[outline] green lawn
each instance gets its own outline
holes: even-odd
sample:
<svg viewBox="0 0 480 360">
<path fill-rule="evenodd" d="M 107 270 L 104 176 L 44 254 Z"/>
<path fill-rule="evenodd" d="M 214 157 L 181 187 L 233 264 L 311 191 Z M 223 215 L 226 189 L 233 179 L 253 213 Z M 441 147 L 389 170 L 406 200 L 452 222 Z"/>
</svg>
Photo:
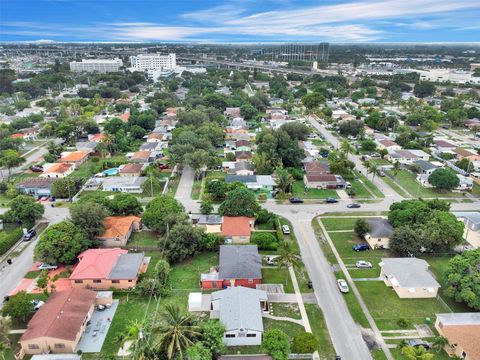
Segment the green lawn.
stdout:
<svg viewBox="0 0 480 360">
<path fill-rule="evenodd" d="M 312 330 L 313 334 L 318 338 L 319 344 L 318 351 L 321 359 L 333 359 L 335 355 L 335 352 L 321 309 L 315 304 L 305 304 L 306 310 Z"/>
<path fill-rule="evenodd" d="M 227 175 L 228 174 L 222 171 L 208 171 L 206 177 L 207 180 L 216 179 L 224 179 Z"/>
<path fill-rule="evenodd" d="M 321 220 L 324 226 L 327 231 L 346 230 L 348 230 L 353 231 L 355 223 L 356 222 L 358 218 L 357 218 L 335 217 L 337 218 L 321 218 Z"/>
<path fill-rule="evenodd" d="M 299 308 L 297 304 L 295 303 L 271 303 L 269 308 L 273 311 L 272 314 L 273 316 L 282 317 L 287 317 L 295 319 L 301 319 L 301 316 Z"/>
<path fill-rule="evenodd" d="M 356 285 L 361 295 L 377 325 L 382 330 L 392 330 L 399 329 L 397 322 L 399 318 L 404 318 L 411 322 L 412 329 L 414 324 L 423 324 L 428 317 L 434 323 L 436 313 L 448 312 L 441 303 L 434 298 L 424 299 L 400 299 L 395 292 L 381 281 L 372 281 L 370 282 L 356 282 Z"/>
<path fill-rule="evenodd" d="M 159 243 L 159 236 L 152 231 L 142 231 L 138 232 L 134 232 L 131 237 L 129 242 L 128 243 L 128 247 L 142 246 L 149 247 L 158 247 Z"/>
<path fill-rule="evenodd" d="M 192 259 L 187 260 L 174 266 L 170 274 L 170 284 L 173 289 L 190 290 L 199 290 L 200 274 L 207 272 L 214 266 L 218 266 L 218 253 L 202 253 L 197 255 Z"/>
<path fill-rule="evenodd" d="M 127 158 L 123 155 L 116 155 L 109 158 L 98 158 L 98 161 L 96 162 L 91 158 L 84 163 L 69 176 L 77 178 L 82 178 L 86 180 L 90 178 L 94 175 L 106 169 L 108 164 L 115 164 L 116 166 L 120 164 L 124 164 L 128 162 Z"/>
<path fill-rule="evenodd" d="M 286 321 L 283 321 L 275 320 L 267 318 L 263 318 L 263 322 L 265 331 L 267 331 L 270 329 L 278 329 L 283 331 L 292 338 L 296 335 L 305 332 L 304 327 L 298 324 Z"/>
<path fill-rule="evenodd" d="M 191 194 L 191 198 L 194 200 L 198 200 L 200 197 L 201 190 L 202 184 L 202 180 L 194 180 L 194 181 Z"/>
<path fill-rule="evenodd" d="M 330 237 L 332 240 L 338 252 L 343 260 L 346 261 L 345 259 L 367 259 L 374 257 L 388 256 L 388 252 L 384 250 L 378 250 L 362 251 L 358 252 L 353 250 L 352 246 L 360 243 L 364 243 L 365 241 L 352 232 L 338 232 L 340 233 L 329 232 Z"/>
<path fill-rule="evenodd" d="M 172 178 L 171 177 L 168 184 L 168 188 L 166 192 L 167 195 L 172 196 L 174 197 L 180 181 L 179 177 Z"/>
<path fill-rule="evenodd" d="M 370 328 L 368 321 L 353 292 L 352 292 L 342 294 L 345 300 L 346 304 L 353 319 L 357 323 L 364 328 Z M 334 272 L 335 277 L 338 279 L 345 279 L 345 275 L 342 271 Z"/>
<path fill-rule="evenodd" d="M 267 284 L 283 284 L 284 289 L 285 293 L 294 293 L 293 285 L 287 269 L 283 268 L 277 268 L 271 267 L 273 268 L 262 268 L 262 283 Z"/>
<path fill-rule="evenodd" d="M 303 180 L 296 180 L 293 185 L 293 196 L 300 197 L 306 199 L 325 199 L 331 197 L 338 198 L 338 194 L 335 190 L 327 189 L 305 189 L 305 186 Z"/>
<path fill-rule="evenodd" d="M 356 180 L 350 180 L 350 182 L 352 186 L 351 190 L 356 194 L 351 197 L 356 198 L 365 199 L 365 198 L 369 199 L 373 198 L 371 194 L 367 189 L 363 182 L 364 181 Z"/>
<path fill-rule="evenodd" d="M 410 197 L 410 194 L 407 193 L 396 184 L 390 177 L 386 176 L 381 179 L 386 183 L 396 192 L 403 197 L 407 197 L 406 198 Z"/>
<path fill-rule="evenodd" d="M 412 196 L 417 197 L 429 198 L 431 197 L 435 198 L 440 197 L 460 197 L 464 196 L 461 193 L 448 191 L 440 191 L 433 188 L 428 188 L 423 186 L 416 181 L 416 175 L 406 170 L 400 170 L 394 178 L 399 184 L 409 192 Z M 392 172 L 388 173 L 393 176 Z"/>
<path fill-rule="evenodd" d="M 362 182 L 364 186 L 368 188 L 377 198 L 384 198 L 384 194 L 365 176 L 357 171 L 356 170 L 355 174 Z M 352 185 L 353 187 L 353 182 Z"/>
</svg>

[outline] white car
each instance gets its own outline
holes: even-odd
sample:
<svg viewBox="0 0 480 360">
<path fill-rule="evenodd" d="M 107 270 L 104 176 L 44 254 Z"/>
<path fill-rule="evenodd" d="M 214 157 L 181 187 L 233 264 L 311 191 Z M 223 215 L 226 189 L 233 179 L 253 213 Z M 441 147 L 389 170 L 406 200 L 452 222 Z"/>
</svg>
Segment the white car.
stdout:
<svg viewBox="0 0 480 360">
<path fill-rule="evenodd" d="M 34 310 L 36 311 L 38 310 L 45 304 L 44 301 L 38 300 L 32 300 L 32 304 L 34 305 Z"/>
<path fill-rule="evenodd" d="M 356 267 L 359 268 L 372 268 L 372 264 L 369 262 L 361 260 L 360 260 L 356 262 Z"/>
<path fill-rule="evenodd" d="M 340 292 L 344 293 L 348 293 L 349 292 L 349 288 L 347 282 L 343 279 L 338 279 L 337 282 Z"/>
<path fill-rule="evenodd" d="M 58 268 L 58 266 L 56 265 L 44 263 L 41 263 L 38 267 L 39 270 L 54 270 Z"/>
<path fill-rule="evenodd" d="M 276 259 L 279 257 L 274 255 L 270 255 L 265 257 L 266 261 L 267 264 L 270 265 L 276 265 Z"/>
<path fill-rule="evenodd" d="M 288 225 L 282 225 L 282 233 L 286 235 L 289 235 L 290 233 L 290 229 Z"/>
</svg>

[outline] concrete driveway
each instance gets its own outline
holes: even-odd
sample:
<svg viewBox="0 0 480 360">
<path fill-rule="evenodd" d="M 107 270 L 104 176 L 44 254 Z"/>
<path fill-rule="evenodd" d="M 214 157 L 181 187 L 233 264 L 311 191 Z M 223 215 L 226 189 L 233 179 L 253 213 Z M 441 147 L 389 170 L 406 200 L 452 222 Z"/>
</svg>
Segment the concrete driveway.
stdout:
<svg viewBox="0 0 480 360">
<path fill-rule="evenodd" d="M 75 351 L 81 350 L 85 353 L 96 353 L 100 352 L 113 319 L 119 303 L 119 300 L 114 300 L 110 308 L 108 308 L 102 311 L 95 309 L 82 337 L 79 342 Z"/>
</svg>

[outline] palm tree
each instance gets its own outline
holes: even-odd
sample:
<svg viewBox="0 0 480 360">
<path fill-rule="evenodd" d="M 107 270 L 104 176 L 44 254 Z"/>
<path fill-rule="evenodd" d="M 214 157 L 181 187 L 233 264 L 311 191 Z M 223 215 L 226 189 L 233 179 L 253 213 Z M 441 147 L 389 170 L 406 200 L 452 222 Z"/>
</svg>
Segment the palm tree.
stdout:
<svg viewBox="0 0 480 360">
<path fill-rule="evenodd" d="M 394 177 L 396 177 L 398 173 L 401 169 L 401 164 L 397 161 L 396 161 L 393 166 L 393 172 L 392 170 Z"/>
<path fill-rule="evenodd" d="M 348 156 L 354 149 L 354 148 L 348 140 L 345 140 L 341 142 L 340 149 L 345 153 L 347 158 L 348 158 Z"/>
<path fill-rule="evenodd" d="M 403 354 L 407 359 L 412 360 L 431 360 L 434 356 L 434 354 L 428 353 L 425 349 L 425 348 L 421 346 L 417 347 L 407 346 L 402 349 Z"/>
<path fill-rule="evenodd" d="M 293 177 L 287 170 L 283 169 L 277 169 L 275 172 L 277 185 L 284 193 L 288 193 L 291 188 L 294 181 Z"/>
<path fill-rule="evenodd" d="M 169 360 L 170 360 L 178 356 L 178 358 L 182 358 L 187 348 L 194 344 L 194 341 L 201 335 L 195 319 L 191 314 L 185 314 L 181 313 L 180 308 L 176 305 L 168 304 L 162 316 L 162 320 L 154 330 L 160 334 L 156 342 L 156 347 L 163 351 Z"/>
<path fill-rule="evenodd" d="M 379 173 L 379 169 L 377 164 L 375 163 L 369 162 L 366 164 L 370 164 L 367 167 L 367 173 L 371 173 L 372 175 L 372 181 L 373 181 L 375 176 Z"/>
<path fill-rule="evenodd" d="M 287 241 L 283 241 L 280 246 L 279 252 L 279 256 L 276 258 L 278 266 L 287 270 L 286 273 L 285 285 L 287 285 L 289 273 L 288 270 L 291 267 L 298 267 L 300 262 L 299 256 L 292 248 L 291 244 Z"/>
</svg>

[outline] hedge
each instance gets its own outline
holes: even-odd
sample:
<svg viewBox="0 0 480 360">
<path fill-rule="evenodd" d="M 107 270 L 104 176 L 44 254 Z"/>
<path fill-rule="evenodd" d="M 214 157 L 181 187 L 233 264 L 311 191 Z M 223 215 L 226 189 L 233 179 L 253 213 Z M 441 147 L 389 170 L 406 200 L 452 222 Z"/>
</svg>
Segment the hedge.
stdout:
<svg viewBox="0 0 480 360">
<path fill-rule="evenodd" d="M 256 244 L 258 245 L 259 250 L 273 250 L 271 251 L 277 250 L 278 246 L 278 240 L 274 233 L 272 232 L 254 232 L 251 237 L 251 241 Z"/>
<path fill-rule="evenodd" d="M 21 237 L 23 233 L 21 228 L 19 228 L 9 231 L 1 231 L 0 234 L 0 255 L 2 255 L 6 253 Z"/>
</svg>

